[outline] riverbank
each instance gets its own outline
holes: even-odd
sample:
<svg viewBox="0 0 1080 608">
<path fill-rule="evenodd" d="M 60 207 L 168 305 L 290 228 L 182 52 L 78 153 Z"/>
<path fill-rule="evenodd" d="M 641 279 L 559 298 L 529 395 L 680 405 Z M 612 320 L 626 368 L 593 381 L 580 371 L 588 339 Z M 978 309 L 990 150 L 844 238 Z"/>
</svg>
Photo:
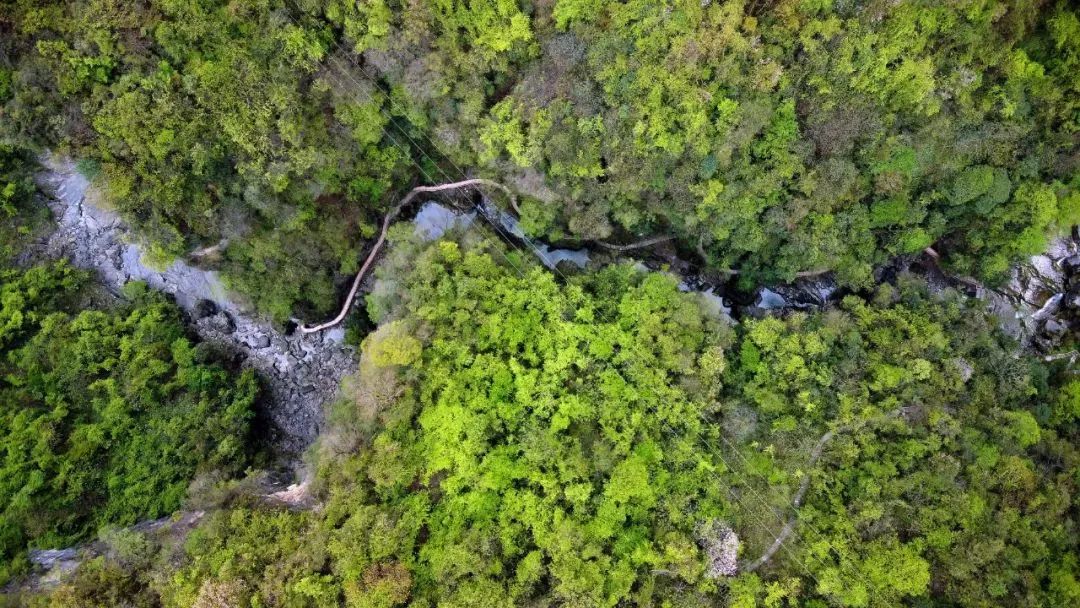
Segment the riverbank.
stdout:
<svg viewBox="0 0 1080 608">
<path fill-rule="evenodd" d="M 69 160 L 47 157 L 37 180 L 57 224 L 54 231 L 28 248 L 23 260 L 66 257 L 73 265 L 94 271 L 105 289 L 117 296 L 124 284 L 135 279 L 146 282 L 151 288 L 169 294 L 189 317 L 191 329 L 200 339 L 226 352 L 242 367 L 256 370 L 265 389 L 257 411 L 267 427 L 264 441 L 277 452 L 296 457 L 318 436 L 324 404 L 336 397 L 342 378 L 357 368 L 357 353 L 344 343 L 343 329 L 310 335 L 287 335 L 230 296 L 216 273 L 177 260 L 161 271 L 145 265 L 136 239 L 121 219 L 106 208 L 99 194 Z"/>
<path fill-rule="evenodd" d="M 666 272 L 676 277 L 682 291 L 697 293 L 712 311 L 735 323 L 740 318 L 828 308 L 853 291 L 840 287 L 830 273 L 812 273 L 785 284 L 762 285 L 749 290 L 740 289 L 737 278 L 730 274 L 702 271 L 698 265 L 681 257 L 670 239 L 647 239 L 648 247 L 634 247 L 633 255 L 606 243 L 585 243 L 571 249 L 530 238 L 521 227 L 516 216 L 486 198 L 449 206 L 428 200 L 411 218 L 399 205 L 393 216 L 398 221 L 412 221 L 420 237 L 429 241 L 443 232 L 431 230 L 429 224 L 468 226 L 482 217 L 495 233 L 509 245 L 537 258 L 544 266 L 557 273 L 596 268 L 609 263 L 632 262 L 644 271 Z M 923 278 L 935 293 L 950 288 L 984 302 L 987 310 L 997 318 L 1002 331 L 1028 349 L 1047 356 L 1071 340 L 1072 330 L 1080 329 L 1080 239 L 1075 231 L 1050 243 L 1045 252 L 1013 265 L 1007 282 L 990 288 L 971 278 L 951 275 L 942 268 L 940 256 L 931 248 L 919 254 L 899 257 L 875 269 L 875 284 L 892 283 L 907 273 Z M 356 278 L 336 320 L 311 328 L 311 332 L 332 327 L 344 319 L 355 298 L 362 294 L 363 271 Z M 365 263 L 365 270 L 371 267 L 380 253 L 373 249 Z"/>
<path fill-rule="evenodd" d="M 189 317 L 197 337 L 230 353 L 240 365 L 257 370 L 268 391 L 260 410 L 270 427 L 267 439 L 277 450 L 296 455 L 317 437 L 324 404 L 335 397 L 342 379 L 357 368 L 357 352 L 344 343 L 344 332 L 340 324 L 321 331 L 284 333 L 232 298 L 216 273 L 178 260 L 162 271 L 147 267 L 134 237 L 118 216 L 107 209 L 100 196 L 69 160 L 48 157 L 38 178 L 56 222 L 56 230 L 27 250 L 27 257 L 68 257 L 74 265 L 95 271 L 107 290 L 118 295 L 124 283 L 135 279 L 172 296 Z M 557 271 L 562 263 L 583 269 L 617 261 L 637 261 L 644 269 L 674 273 L 684 291 L 696 291 L 716 313 L 732 319 L 830 307 L 847 293 L 827 275 L 804 278 L 789 284 L 765 286 L 740 292 L 730 277 L 725 281 L 698 273 L 692 263 L 679 258 L 670 243 L 664 242 L 635 251 L 635 256 L 601 247 L 562 249 L 528 238 L 510 212 L 501 210 L 489 200 L 483 199 L 471 209 L 468 205 L 450 206 L 428 201 L 394 220 L 412 222 L 423 239 L 437 238 L 449 226 L 467 226 L 482 217 L 503 240 L 535 255 L 547 267 Z M 895 260 L 877 270 L 878 282 L 893 281 L 905 271 L 925 278 L 933 289 L 955 288 L 986 303 L 987 309 L 999 318 L 1002 330 L 1036 352 L 1050 354 L 1065 341 L 1080 315 L 1080 244 L 1075 235 L 1055 240 L 1045 253 L 1013 267 L 1009 282 L 999 288 L 987 288 L 969 279 L 946 275 L 932 252 Z M 350 308 L 357 289 L 343 305 L 343 315 Z"/>
</svg>

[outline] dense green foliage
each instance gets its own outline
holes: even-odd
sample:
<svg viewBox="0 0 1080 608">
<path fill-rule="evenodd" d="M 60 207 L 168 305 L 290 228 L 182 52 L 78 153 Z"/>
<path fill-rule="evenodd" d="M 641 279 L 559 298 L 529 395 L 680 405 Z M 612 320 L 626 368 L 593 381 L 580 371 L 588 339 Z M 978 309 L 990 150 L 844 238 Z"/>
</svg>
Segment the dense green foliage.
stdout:
<svg viewBox="0 0 1080 608">
<path fill-rule="evenodd" d="M 138 564 L 106 554 L 40 602 L 52 606 L 435 606 L 1028 607 L 1080 605 L 1080 383 L 1064 365 L 1020 355 L 981 312 L 907 279 L 870 289 L 874 266 L 932 246 L 950 271 L 992 281 L 1080 219 L 1080 12 L 1065 0 L 483 0 L 0 0 L 0 269 L 20 248 L 36 223 L 28 150 L 51 148 L 83 160 L 110 202 L 152 242 L 156 259 L 219 243 L 222 278 L 275 320 L 327 311 L 382 214 L 412 185 L 487 175 L 521 193 L 522 227 L 550 239 L 624 241 L 667 233 L 711 270 L 756 284 L 826 270 L 860 293 L 830 310 L 728 324 L 670 277 L 620 265 L 558 281 L 525 256 L 464 238 L 421 247 L 398 230 L 366 309 L 379 327 L 364 340 L 362 364 L 349 396 L 333 407 L 314 455 L 313 509 L 278 509 L 250 497 L 223 501 L 179 547 L 166 542 L 156 559 L 141 539 Z M 105 524 L 122 525 L 176 510 L 193 475 L 213 468 L 235 473 L 243 458 L 254 379 L 233 378 L 186 338 L 176 309 L 145 293 L 117 309 L 79 311 L 81 275 L 59 264 L 0 274 L 1 580 L 28 546 L 74 542 Z M 738 537 L 740 574 L 718 577 L 716 563 L 729 527 Z"/>
<path fill-rule="evenodd" d="M 768 319 L 750 324 L 738 355 L 728 421 L 750 416 L 758 426 L 757 445 L 740 449 L 765 496 L 776 487 L 793 487 L 799 474 L 812 474 L 812 489 L 800 511 L 803 548 L 778 557 L 790 574 L 811 573 L 815 584 L 803 584 L 840 605 L 895 605 L 905 596 L 934 595 L 943 603 L 965 606 L 1067 606 L 1079 601 L 1076 517 L 1080 459 L 1071 403 L 1042 405 L 1053 394 L 1044 382 L 1046 372 L 993 336 L 985 319 L 956 301 L 930 302 L 914 287 L 904 287 L 898 295 L 887 286 L 878 293 L 876 306 L 848 297 L 840 311 L 809 318 L 796 315 L 784 321 Z M 817 472 L 799 469 L 809 447 L 804 429 L 837 429 Z"/>
<path fill-rule="evenodd" d="M 1080 486 L 1077 383 L 1014 353 L 983 316 L 952 296 L 931 296 L 915 281 L 881 288 L 870 302 L 850 296 L 837 311 L 748 321 L 732 329 L 713 319 L 697 296 L 678 292 L 674 279 L 620 265 L 557 285 L 550 275 L 528 266 L 519 274 L 497 248 L 441 242 L 418 255 L 391 259 L 368 306 L 382 323 L 367 339 L 354 398 L 337 405 L 318 449 L 317 511 L 288 511 L 248 505 L 218 511 L 187 539 L 184 566 L 150 578 L 154 605 L 175 606 L 818 606 L 1073 606 L 1080 598 L 1076 496 Z M 707 555 L 716 521 L 730 525 L 740 537 L 739 562 L 744 567 L 765 551 L 788 519 L 799 483 L 809 475 L 809 489 L 797 511 L 796 531 L 761 569 L 729 578 L 710 578 Z"/>
<path fill-rule="evenodd" d="M 537 69 L 494 106 L 481 131 L 487 155 L 502 155 L 521 167 L 539 167 L 575 201 L 566 210 L 572 231 L 602 237 L 612 230 L 651 231 L 665 224 L 717 267 L 737 267 L 757 277 L 791 279 L 798 270 L 835 269 L 842 280 L 865 284 L 875 262 L 941 242 L 957 269 L 992 277 L 1004 271 L 1009 260 L 1045 247 L 1043 234 L 1075 223 L 1080 204 L 1075 187 L 1078 80 L 1080 24 L 1064 3 L 959 1 L 604 2 L 559 0 L 552 11 L 556 30 Z"/>
<path fill-rule="evenodd" d="M 9 145 L 0 144 L 0 267 L 6 267 L 19 252 L 36 230 L 43 225 L 48 215 L 48 210 L 43 206 L 34 204 L 34 197 L 36 190 L 31 174 L 34 164 L 27 152 Z"/>
<path fill-rule="evenodd" d="M 367 207 L 378 203 L 407 156 L 390 145 L 381 145 L 382 100 L 343 84 L 325 60 L 328 45 L 326 29 L 292 27 L 285 12 L 260 3 L 168 2 L 146 3 L 108 2 L 5 2 L 0 9 L 9 19 L 0 21 L 9 32 L 14 26 L 20 37 L 4 35 L 5 51 L 18 65 L 0 123 L 13 140 L 65 146 L 80 157 L 96 160 L 110 200 L 152 238 L 162 254 L 177 255 L 195 243 L 234 239 L 224 262 L 225 278 L 281 320 L 299 300 L 324 310 L 335 304 L 332 275 L 355 269 L 357 228 Z"/>
<path fill-rule="evenodd" d="M 142 293 L 136 283 L 129 290 L 132 302 L 111 310 L 78 310 L 86 276 L 61 262 L 22 270 L 0 270 L 0 582 L 22 565 L 16 558 L 28 547 L 57 548 L 85 539 L 103 525 L 124 525 L 169 514 L 180 505 L 192 476 L 203 471 L 235 472 L 246 461 L 248 427 L 257 384 L 250 371 L 236 376 L 206 360 L 208 356 L 187 338 L 177 309 L 158 295 Z"/>
<path fill-rule="evenodd" d="M 1011 259 L 1040 250 L 1047 236 L 1080 218 L 1075 141 L 1080 127 L 1080 20 L 1068 3 L 1058 0 L 870 0 L 676 0 L 515 2 L 246 0 L 229 1 L 3 0 L 0 12 L 0 140 L 56 146 L 98 163 L 111 200 L 169 256 L 228 238 L 223 268 L 227 281 L 280 321 L 297 307 L 326 311 L 334 302 L 334 277 L 355 268 L 357 231 L 367 236 L 375 219 L 410 182 L 461 179 L 462 168 L 497 176 L 529 196 L 523 211 L 528 229 L 551 236 L 620 239 L 669 231 L 714 269 L 740 269 L 749 281 L 792 278 L 798 271 L 836 270 L 844 282 L 866 286 L 873 264 L 934 244 L 957 271 L 999 277 Z"/>
</svg>

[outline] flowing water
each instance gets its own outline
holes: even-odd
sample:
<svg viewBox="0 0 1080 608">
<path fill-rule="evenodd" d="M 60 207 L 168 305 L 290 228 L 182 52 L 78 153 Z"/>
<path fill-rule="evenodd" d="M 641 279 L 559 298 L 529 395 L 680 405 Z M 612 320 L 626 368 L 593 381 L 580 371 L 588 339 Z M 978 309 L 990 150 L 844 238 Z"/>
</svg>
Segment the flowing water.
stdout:
<svg viewBox="0 0 1080 608">
<path fill-rule="evenodd" d="M 106 288 L 117 294 L 126 282 L 137 279 L 171 296 L 192 319 L 192 328 L 203 340 L 220 345 L 247 366 L 259 371 L 268 389 L 261 411 L 270 423 L 273 444 L 286 452 L 300 453 L 317 435 L 324 403 L 335 397 L 342 378 L 356 369 L 356 351 L 343 344 L 344 331 L 339 327 L 318 333 L 286 335 L 231 296 L 217 273 L 179 260 L 160 270 L 145 263 L 140 245 L 116 214 L 104 208 L 97 193 L 70 161 L 49 157 L 39 180 L 45 191 L 53 194 L 47 201 L 58 224 L 55 233 L 32 247 L 25 257 L 68 257 L 75 265 L 96 271 Z M 615 261 L 634 261 L 639 269 L 672 273 L 682 290 L 697 293 L 707 311 L 730 322 L 743 317 L 823 308 L 832 305 L 842 292 L 828 275 L 784 285 L 762 286 L 748 293 L 735 291 L 729 284 L 708 280 L 689 271 L 692 265 L 671 256 L 659 260 L 640 250 L 640 260 L 600 250 L 558 248 L 528 237 L 514 216 L 485 199 L 466 212 L 430 200 L 422 204 L 411 221 L 418 238 L 436 240 L 450 230 L 468 228 L 481 218 L 512 245 L 533 253 L 546 268 L 557 269 L 561 263 L 584 269 Z M 1047 253 L 1015 267 L 1010 283 L 1002 289 L 969 288 L 971 283 L 941 274 L 936 266 L 909 260 L 893 264 L 892 273 L 908 269 L 926 277 L 934 290 L 957 286 L 986 301 L 988 308 L 1001 319 L 1003 329 L 1027 345 L 1047 352 L 1065 335 L 1080 308 L 1080 267 L 1080 255 L 1075 238 L 1056 240 Z"/>
</svg>

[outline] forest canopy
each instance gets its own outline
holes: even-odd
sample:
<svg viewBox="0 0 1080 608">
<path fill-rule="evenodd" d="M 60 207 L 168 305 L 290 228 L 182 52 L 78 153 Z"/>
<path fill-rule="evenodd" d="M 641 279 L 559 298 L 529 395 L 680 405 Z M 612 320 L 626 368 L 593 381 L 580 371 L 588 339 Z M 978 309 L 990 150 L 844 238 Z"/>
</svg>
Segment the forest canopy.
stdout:
<svg viewBox="0 0 1080 608">
<path fill-rule="evenodd" d="M 0 269 L 0 502 L 0 585 L 25 568 L 26 548 L 59 548 L 88 539 L 104 526 L 124 526 L 170 514 L 179 507 L 195 474 L 216 471 L 230 476 L 242 470 L 249 453 L 249 426 L 258 385 L 250 371 L 238 374 L 228 372 L 188 338 L 177 307 L 138 284 L 129 284 L 130 301 L 111 309 L 85 309 L 88 276 L 60 261 L 23 270 Z"/>
<path fill-rule="evenodd" d="M 1036 608 L 1080 606 L 1080 391 L 1075 352 L 1036 357 L 1003 333 L 978 302 L 894 270 L 916 256 L 982 293 L 1080 221 L 1080 11 L 1064 0 L 29 0 L 0 0 L 0 585 L 28 573 L 28 551 L 84 543 L 100 531 L 107 549 L 52 587 L 0 599 L 0 606 L 258 608 L 531 606 Z M 252 415 L 259 381 L 192 337 L 179 308 L 136 282 L 118 297 L 97 292 L 89 276 L 62 261 L 34 263 L 31 241 L 49 222 L 33 184 L 34 156 L 48 151 L 73 159 L 155 261 L 186 257 L 220 273 L 236 304 L 276 323 L 294 355 L 315 339 L 291 321 L 332 312 L 387 214 L 413 188 L 481 177 L 506 187 L 510 202 L 481 185 L 468 193 L 513 210 L 526 234 L 560 247 L 666 243 L 653 252 L 743 289 L 829 273 L 841 295 L 813 310 L 753 311 L 734 321 L 671 273 L 618 259 L 579 271 L 545 270 L 517 243 L 460 231 L 426 244 L 405 225 L 389 229 L 389 242 L 349 326 L 361 356 L 303 463 L 307 476 L 281 494 L 251 491 Z M 188 529 L 146 534 L 133 523 L 198 510 Z M 1079 255 L 1055 297 L 1080 310 Z M 193 479 L 208 480 L 210 498 L 190 496 Z"/>
<path fill-rule="evenodd" d="M 522 193 L 525 227 L 546 238 L 623 241 L 667 233 L 712 271 L 740 271 L 747 284 L 832 269 L 844 284 L 866 287 L 874 265 L 933 245 L 954 271 L 999 280 L 1012 260 L 1040 251 L 1048 238 L 1080 219 L 1076 150 L 1080 116 L 1080 21 L 1071 3 L 1050 0 L 853 2 L 824 0 L 453 2 L 251 0 L 180 2 L 53 1 L 6 0 L 0 4 L 0 141 L 61 149 L 96 164 L 111 201 L 166 255 L 180 255 L 199 246 L 227 243 L 222 268 L 227 281 L 279 321 L 296 312 L 325 312 L 335 304 L 335 277 L 355 270 L 358 250 L 394 197 L 415 183 L 461 180 L 466 170 L 502 180 Z"/>
<path fill-rule="evenodd" d="M 31 153 L 27 150 L 12 145 L 0 144 L 0 269 L 9 266 L 35 233 L 39 232 L 47 223 L 48 211 L 44 206 L 36 204 L 35 198 L 36 188 L 32 175 L 36 165 Z"/>
<path fill-rule="evenodd" d="M 679 292 L 674 278 L 621 265 L 559 284 L 536 265 L 522 267 L 497 244 L 444 241 L 384 265 L 379 279 L 404 297 L 369 296 L 381 327 L 365 339 L 360 373 L 350 397 L 335 405 L 317 449 L 314 510 L 291 510 L 244 502 L 216 512 L 188 538 L 181 568 L 168 576 L 116 574 L 120 581 L 142 580 L 146 605 L 183 606 L 850 606 L 1070 606 L 1080 600 L 1076 496 L 1079 476 L 1076 383 L 1015 352 L 987 318 L 951 293 L 932 295 L 914 278 L 881 288 L 870 300 L 850 296 L 833 312 L 746 321 L 732 329 L 715 318 L 698 295 Z M 790 518 L 798 525 L 777 551 L 751 572 Z M 71 584 L 63 597 L 97 597 L 107 588 Z"/>
</svg>

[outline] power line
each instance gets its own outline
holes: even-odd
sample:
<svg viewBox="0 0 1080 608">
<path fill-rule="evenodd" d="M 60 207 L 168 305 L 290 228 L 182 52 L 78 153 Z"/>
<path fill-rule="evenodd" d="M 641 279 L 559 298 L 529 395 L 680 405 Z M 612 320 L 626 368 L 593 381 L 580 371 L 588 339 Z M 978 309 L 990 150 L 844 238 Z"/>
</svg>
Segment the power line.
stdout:
<svg viewBox="0 0 1080 608">
<path fill-rule="evenodd" d="M 347 60 L 364 74 L 366 80 L 377 88 L 383 94 L 390 105 L 391 111 L 400 110 L 400 115 L 408 115 L 405 108 L 395 108 L 394 98 L 389 89 L 384 86 L 366 69 L 359 63 L 352 58 L 352 52 L 344 48 L 341 43 L 335 40 L 334 45 L 337 50 L 341 51 Z M 458 181 L 451 176 L 433 159 L 426 152 L 393 118 L 392 114 L 388 113 L 389 122 L 413 144 L 423 157 L 432 163 L 443 177 L 450 181 Z M 454 167 L 461 179 L 467 178 L 467 174 L 453 160 L 449 155 L 445 153 L 432 138 L 421 130 L 421 137 L 427 141 L 435 151 Z M 546 257 L 527 235 L 522 232 L 519 236 L 540 260 L 549 261 Z M 512 238 L 497 221 L 492 221 L 488 219 L 489 223 L 501 237 L 505 239 L 516 249 Z M 342 74 L 356 85 L 360 86 L 360 81 L 355 79 L 348 70 L 342 70 Z M 551 269 L 565 281 L 569 279 L 558 269 L 557 265 L 551 264 Z M 286 12 L 285 16 L 295 27 L 302 28 L 302 26 Z M 296 3 L 285 0 L 285 4 L 290 4 L 302 14 L 307 14 Z M 333 53 L 326 56 L 333 62 Z M 477 189 L 486 194 L 482 187 L 477 185 Z M 433 180 L 421 169 L 429 181 Z M 414 163 L 419 170 L 421 165 Z M 335 62 L 339 67 L 341 63 Z"/>
<path fill-rule="evenodd" d="M 377 87 L 389 103 L 391 112 L 387 113 L 388 122 L 407 138 L 420 154 L 429 161 L 443 177 L 451 181 L 455 181 L 424 149 L 410 134 L 395 121 L 392 112 L 396 110 L 392 93 L 387 89 L 359 63 L 351 57 L 351 52 L 343 48 L 340 42 L 335 39 L 334 46 L 341 51 L 348 61 L 365 75 L 366 80 Z M 781 524 L 786 524 L 770 507 L 744 476 L 740 475 L 735 468 L 730 465 L 716 446 L 710 443 L 703 437 L 699 437 L 716 455 L 734 475 L 738 477 L 766 510 L 772 512 Z M 506 233 L 498 219 L 492 220 L 483 210 L 477 209 L 478 214 L 484 216 L 495 231 L 513 248 L 522 253 L 521 249 L 514 243 L 514 239 Z M 420 134 L 443 158 L 453 166 L 461 178 L 466 178 L 467 174 L 438 145 L 432 138 L 421 129 Z M 520 237 L 533 251 L 540 260 L 548 262 L 549 260 L 523 231 Z M 383 133 L 400 149 L 406 152 L 406 157 L 411 158 L 407 147 L 401 145 L 384 127 L 379 126 Z M 411 162 L 429 182 L 434 183 L 430 176 L 418 162 Z M 525 278 L 520 269 L 499 249 L 495 248 L 517 271 L 521 279 Z M 342 70 L 342 74 L 359 87 L 361 81 L 354 79 L 348 70 Z M 820 581 L 807 569 L 805 564 L 798 562 L 804 571 L 820 586 Z M 755 519 L 767 532 L 770 528 L 760 519 L 756 517 L 756 512 L 748 509 L 748 513 L 755 515 Z M 806 522 L 825 544 L 833 545 L 821 533 Z M 286 8 L 284 15 L 294 26 L 303 29 L 301 25 L 289 15 Z M 554 263 L 548 266 L 564 280 L 568 280 Z M 340 68 L 342 64 L 334 58 L 333 54 L 328 53 L 326 58 Z M 794 559 L 794 555 L 784 542 L 781 542 L 781 548 Z M 858 571 L 851 569 L 869 589 L 871 587 Z M 673 429 L 665 423 L 665 427 L 673 437 L 677 437 Z M 476 188 L 490 199 L 490 194 L 485 192 L 481 186 Z M 591 346 L 591 340 L 585 337 L 584 341 L 587 348 Z M 302 14 L 308 14 L 293 3 L 291 4 Z M 825 563 L 815 556 L 812 556 L 825 568 Z M 747 462 L 740 452 L 733 448 L 738 456 Z M 722 481 L 716 473 L 711 473 L 716 480 Z M 730 445 L 721 433 L 721 438 Z M 467 230 L 473 226 L 471 221 Z M 403 110 L 401 115 L 408 115 Z M 342 84 L 340 80 L 336 84 Z"/>
<path fill-rule="evenodd" d="M 714 453 L 718 456 L 728 469 L 732 471 L 754 496 L 762 506 L 776 518 L 782 529 L 788 522 L 779 516 L 769 505 L 765 498 L 758 493 L 747 477 L 739 474 L 723 456 L 720 448 L 703 437 L 701 439 L 710 449 L 710 453 Z M 818 539 L 835 549 L 834 543 L 830 542 L 827 537 L 808 522 L 804 522 L 817 535 Z M 869 581 L 852 565 L 850 569 L 868 590 L 873 588 Z M 742 455 L 721 433 L 717 433 L 733 451 L 749 466 L 749 462 Z M 708 421 L 704 415 L 699 413 L 699 418 L 708 425 Z M 825 563 L 815 556 L 812 556 L 824 567 L 828 567 Z M 815 577 L 815 582 L 821 583 Z M 843 568 L 842 561 L 839 566 Z M 664 425 L 671 430 L 669 425 Z M 781 542 L 782 548 L 785 543 Z"/>
</svg>

